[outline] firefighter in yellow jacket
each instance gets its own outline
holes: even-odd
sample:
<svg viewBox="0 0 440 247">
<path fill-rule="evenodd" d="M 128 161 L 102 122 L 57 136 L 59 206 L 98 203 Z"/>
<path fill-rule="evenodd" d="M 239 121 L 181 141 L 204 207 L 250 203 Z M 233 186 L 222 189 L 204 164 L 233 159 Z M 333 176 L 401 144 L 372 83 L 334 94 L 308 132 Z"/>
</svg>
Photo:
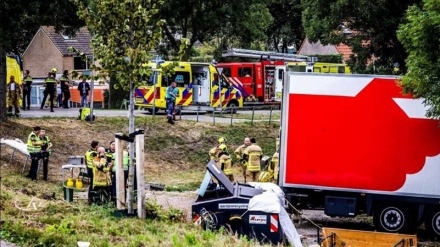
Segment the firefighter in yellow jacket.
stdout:
<svg viewBox="0 0 440 247">
<path fill-rule="evenodd" d="M 90 204 L 92 195 L 93 186 L 93 159 L 98 156 L 97 151 L 97 150 L 99 143 L 98 141 L 92 141 L 91 144 L 91 148 L 85 152 L 85 158 L 87 169 L 87 176 L 88 176 L 90 180 L 88 194 L 89 202 Z"/>
<path fill-rule="evenodd" d="M 222 137 L 221 136 L 218 140 L 218 145 L 214 147 L 209 150 L 209 155 L 210 161 L 218 162 L 219 146 L 223 144 L 224 145 L 226 146 L 226 138 Z"/>
<path fill-rule="evenodd" d="M 243 175 L 244 179 L 244 183 L 246 183 L 246 176 L 247 160 L 243 159 L 244 150 L 251 144 L 250 139 L 251 138 L 248 137 L 244 138 L 244 143 L 235 150 L 234 153 L 235 154 L 237 159 L 239 160 L 242 165 Z"/>
<path fill-rule="evenodd" d="M 225 144 L 221 144 L 219 147 L 219 151 L 218 158 L 219 156 L 218 164 L 221 168 L 221 169 L 231 182 L 235 181 L 234 180 L 232 168 L 232 160 L 230 155 L 227 150 L 227 146 Z"/>
<path fill-rule="evenodd" d="M 262 148 L 256 144 L 256 139 L 254 138 L 250 138 L 251 145 L 246 148 L 243 155 L 244 159 L 247 160 L 247 169 L 252 175 L 252 179 L 253 183 L 258 181 L 258 176 L 261 169 L 260 164 L 262 156 L 263 155 Z"/>
<path fill-rule="evenodd" d="M 108 164 L 106 154 L 104 147 L 99 147 L 97 150 L 98 155 L 93 159 L 93 190 L 95 191 L 104 192 L 107 196 L 108 194 L 108 201 L 110 200 L 111 186 L 111 172 L 110 172 L 112 169 L 113 163 Z"/>
<path fill-rule="evenodd" d="M 10 81 L 7 85 L 7 97 L 8 109 L 7 114 L 8 116 L 12 116 L 12 109 L 14 106 L 15 110 L 15 116 L 19 117 L 20 112 L 19 107 L 19 101 L 21 98 L 21 86 L 15 81 L 15 77 L 14 76 L 10 76 Z"/>
</svg>

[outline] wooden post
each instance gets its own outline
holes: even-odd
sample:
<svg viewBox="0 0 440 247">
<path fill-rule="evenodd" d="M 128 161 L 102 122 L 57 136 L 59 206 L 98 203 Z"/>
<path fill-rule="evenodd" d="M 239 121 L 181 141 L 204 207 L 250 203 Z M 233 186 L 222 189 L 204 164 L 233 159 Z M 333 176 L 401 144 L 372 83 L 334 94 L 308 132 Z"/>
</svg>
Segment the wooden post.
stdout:
<svg viewBox="0 0 440 247">
<path fill-rule="evenodd" d="M 144 219 L 146 218 L 145 197 L 146 199 L 145 193 L 145 189 L 144 166 L 144 135 L 142 131 L 142 134 L 140 134 L 136 135 L 135 139 L 136 149 L 136 167 L 137 185 L 137 189 L 138 217 Z"/>
<path fill-rule="evenodd" d="M 125 181 L 124 177 L 123 160 L 123 142 L 121 139 L 115 138 L 115 152 L 117 156 L 117 160 L 115 160 L 117 166 L 116 169 L 116 199 L 117 205 L 116 205 L 118 210 L 122 210 L 125 209 L 126 202 L 125 197 Z M 123 134 L 121 133 L 116 133 L 115 136 L 121 136 L 122 138 Z"/>
</svg>

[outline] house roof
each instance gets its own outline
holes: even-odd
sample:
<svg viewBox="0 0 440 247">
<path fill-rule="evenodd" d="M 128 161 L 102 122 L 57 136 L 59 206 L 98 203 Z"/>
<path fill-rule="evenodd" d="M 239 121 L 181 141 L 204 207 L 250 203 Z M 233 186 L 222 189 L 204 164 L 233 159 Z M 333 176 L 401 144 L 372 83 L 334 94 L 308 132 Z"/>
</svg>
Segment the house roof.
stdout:
<svg viewBox="0 0 440 247">
<path fill-rule="evenodd" d="M 323 45 L 319 40 L 315 43 L 311 43 L 308 39 L 306 36 L 298 51 L 298 54 L 305 55 L 329 55 L 342 54 L 343 58 L 343 62 L 344 61 L 348 60 L 350 55 L 352 54 L 351 48 L 348 46 L 344 44 L 334 45 Z"/>
<path fill-rule="evenodd" d="M 73 53 L 68 51 L 68 47 L 72 46 L 73 47 L 87 54 L 92 54 L 92 51 L 90 47 L 91 36 L 87 28 L 85 27 L 80 28 L 76 33 L 74 37 L 67 37 L 62 34 L 55 31 L 55 27 L 51 26 L 41 26 L 40 28 L 49 38 L 55 46 L 61 53 L 63 55 L 72 55 Z"/>
</svg>

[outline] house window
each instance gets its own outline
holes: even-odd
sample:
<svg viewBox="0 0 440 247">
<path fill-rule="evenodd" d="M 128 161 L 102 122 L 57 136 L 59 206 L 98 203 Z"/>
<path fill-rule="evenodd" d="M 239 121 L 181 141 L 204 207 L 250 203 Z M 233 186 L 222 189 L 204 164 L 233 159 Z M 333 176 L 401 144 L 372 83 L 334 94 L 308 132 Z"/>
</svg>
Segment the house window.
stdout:
<svg viewBox="0 0 440 247">
<path fill-rule="evenodd" d="M 61 33 L 61 37 L 62 36 L 64 40 L 75 40 L 75 37 L 71 35 L 68 35 Z"/>
<path fill-rule="evenodd" d="M 81 57 L 74 57 L 74 70 L 87 70 L 91 69 L 89 67 L 90 64 Z M 89 59 L 91 59 L 91 56 L 88 56 Z"/>
</svg>

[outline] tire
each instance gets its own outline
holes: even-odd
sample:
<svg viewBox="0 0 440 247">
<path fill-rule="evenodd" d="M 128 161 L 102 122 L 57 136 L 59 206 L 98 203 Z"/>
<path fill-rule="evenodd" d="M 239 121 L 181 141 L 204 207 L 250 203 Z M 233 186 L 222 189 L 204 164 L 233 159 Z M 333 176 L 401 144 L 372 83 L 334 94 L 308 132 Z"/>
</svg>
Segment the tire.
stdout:
<svg viewBox="0 0 440 247">
<path fill-rule="evenodd" d="M 431 237 L 438 238 L 440 238 L 440 208 L 434 208 L 430 210 L 426 218 L 425 219 L 425 227 Z"/>
<path fill-rule="evenodd" d="M 147 111 L 151 114 L 153 114 L 153 109 L 152 108 L 148 108 Z M 155 110 L 154 114 L 158 114 L 157 113 L 160 109 L 159 108 L 155 108 Z"/>
<path fill-rule="evenodd" d="M 409 212 L 408 208 L 403 205 L 380 204 L 375 211 L 373 217 L 374 227 L 379 231 L 385 232 L 400 233 L 405 233 L 409 231 L 412 227 L 410 216 L 410 212 Z"/>
<path fill-rule="evenodd" d="M 238 104 L 236 101 L 232 100 L 232 101 L 228 103 L 227 107 L 234 108 L 233 113 L 236 113 L 237 112 Z"/>
</svg>

